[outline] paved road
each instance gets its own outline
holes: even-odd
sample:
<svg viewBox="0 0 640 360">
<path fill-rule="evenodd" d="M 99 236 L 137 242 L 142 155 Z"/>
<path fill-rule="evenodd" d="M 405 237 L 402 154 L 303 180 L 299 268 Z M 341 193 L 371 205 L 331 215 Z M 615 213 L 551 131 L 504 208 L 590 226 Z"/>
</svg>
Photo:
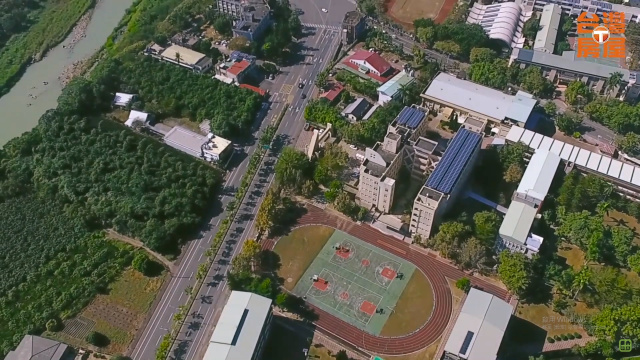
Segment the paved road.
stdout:
<svg viewBox="0 0 640 360">
<path fill-rule="evenodd" d="M 580 131 L 585 136 L 590 137 L 594 140 L 609 144 L 613 144 L 617 135 L 614 131 L 607 127 L 590 119 L 588 115 L 584 114 Z M 552 101 L 556 104 L 557 112 L 559 113 L 563 113 L 570 110 L 565 102 L 560 99 L 555 99 Z M 542 106 L 551 100 L 540 100 Z"/>
<path fill-rule="evenodd" d="M 305 30 L 310 34 L 299 41 L 306 59 L 302 63 L 282 68 L 271 87 L 272 99 L 271 109 L 265 108 L 254 125 L 254 130 L 258 132 L 254 138 L 259 139 L 261 132 L 281 111 L 286 103 L 290 103 L 290 110 L 283 120 L 277 134 L 283 143 L 293 144 L 304 125 L 303 110 L 315 87 L 313 83 L 316 76 L 330 61 L 338 46 L 340 35 L 338 31 L 328 28 L 326 24 L 341 21 L 343 15 L 333 8 L 328 14 L 320 10 L 324 6 L 333 6 L 337 0 L 318 0 L 318 9 L 311 8 L 302 11 L 301 21 L 313 25 Z M 261 165 L 259 173 L 249 190 L 250 195 L 245 198 L 222 248 L 216 256 L 216 264 L 210 270 L 192 308 L 170 356 L 180 359 L 196 359 L 202 357 L 215 320 L 227 298 L 225 274 L 230 261 L 246 239 L 253 235 L 252 230 L 255 215 L 265 191 L 273 180 L 273 167 L 278 153 L 272 152 Z M 155 351 L 161 339 L 168 331 L 174 313 L 187 299 L 185 289 L 195 283 L 195 274 L 199 265 L 207 260 L 204 253 L 210 246 L 220 223 L 228 215 L 225 210 L 211 218 L 210 229 L 198 239 L 190 243 L 185 249 L 177 271 L 170 280 L 168 288 L 162 295 L 160 302 L 131 355 L 134 360 L 146 360 L 155 358 Z M 228 174 L 225 186 L 237 188 L 247 168 L 250 156 L 256 149 L 257 144 L 244 147 L 246 156 L 235 169 Z M 223 209 L 232 200 L 233 194 L 223 196 L 218 207 Z M 297 84 L 301 78 L 306 84 L 303 89 L 298 89 Z M 308 95 L 307 99 L 300 98 L 303 93 Z M 344 7 L 335 5 L 338 10 Z M 308 3 L 301 6 L 310 7 Z"/>
</svg>

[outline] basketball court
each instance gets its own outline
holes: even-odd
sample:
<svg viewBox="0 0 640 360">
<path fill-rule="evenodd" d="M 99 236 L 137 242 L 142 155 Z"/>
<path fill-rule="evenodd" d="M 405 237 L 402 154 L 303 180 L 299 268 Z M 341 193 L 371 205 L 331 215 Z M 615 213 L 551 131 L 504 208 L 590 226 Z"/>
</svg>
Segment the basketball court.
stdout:
<svg viewBox="0 0 640 360">
<path fill-rule="evenodd" d="M 377 248 L 343 232 L 336 230 L 295 286 L 293 292 L 315 306 L 353 325 L 374 335 L 378 335 L 395 306 L 408 281 L 415 270 L 414 265 L 381 249 Z"/>
</svg>

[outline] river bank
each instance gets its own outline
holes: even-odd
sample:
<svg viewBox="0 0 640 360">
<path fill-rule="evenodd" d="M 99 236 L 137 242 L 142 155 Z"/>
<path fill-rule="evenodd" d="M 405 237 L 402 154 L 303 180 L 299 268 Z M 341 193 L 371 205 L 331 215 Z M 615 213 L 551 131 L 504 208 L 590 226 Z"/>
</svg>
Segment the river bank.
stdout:
<svg viewBox="0 0 640 360">
<path fill-rule="evenodd" d="M 29 66 L 21 77 L 6 95 L 0 97 L 0 107 L 5 115 L 0 116 L 0 146 L 4 145 L 7 141 L 33 128 L 37 123 L 39 118 L 48 110 L 57 106 L 57 99 L 66 83 L 82 72 L 84 68 L 83 64 L 104 45 L 108 37 L 124 16 L 128 8 L 133 4 L 133 0 L 110 0 L 97 2 L 92 12 L 84 14 L 64 40 L 55 47 L 50 50 L 42 60 Z"/>
</svg>

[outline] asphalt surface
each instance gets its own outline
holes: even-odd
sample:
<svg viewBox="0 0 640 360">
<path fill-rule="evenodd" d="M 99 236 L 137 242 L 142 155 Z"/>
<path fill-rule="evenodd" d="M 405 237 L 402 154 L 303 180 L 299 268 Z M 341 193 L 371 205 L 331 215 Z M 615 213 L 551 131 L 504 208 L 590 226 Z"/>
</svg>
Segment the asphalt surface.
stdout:
<svg viewBox="0 0 640 360">
<path fill-rule="evenodd" d="M 286 104 L 290 106 L 278 129 L 276 137 L 281 144 L 293 145 L 304 126 L 304 107 L 315 91 L 314 79 L 332 59 L 339 45 L 340 33 L 330 26 L 341 23 L 345 12 L 356 8 L 354 4 L 340 0 L 317 0 L 317 2 L 300 4 L 301 21 L 306 24 L 305 31 L 307 35 L 299 40 L 304 58 L 299 64 L 281 68 L 281 72 L 271 84 L 271 105 L 263 109 L 254 126 L 255 134 L 254 139 L 259 139 L 262 131 L 279 115 Z M 255 216 L 266 190 L 273 181 L 273 170 L 279 149 L 273 148 L 263 161 L 255 177 L 225 240 L 199 292 L 169 357 L 177 359 L 202 359 L 216 320 L 228 297 L 225 275 L 231 261 L 246 239 L 254 236 L 253 227 Z M 185 304 L 188 298 L 184 289 L 195 284 L 195 274 L 199 265 L 207 261 L 204 253 L 211 245 L 220 223 L 228 214 L 223 210 L 217 210 L 217 214 L 212 216 L 208 230 L 184 248 L 176 272 L 172 275 L 167 288 L 131 354 L 134 360 L 154 360 L 156 350 L 163 336 L 169 332 L 173 317 L 179 306 Z M 226 177 L 225 188 L 237 188 L 248 166 L 249 159 L 258 146 L 256 141 L 242 149 L 241 154 L 232 158 L 231 163 L 239 162 Z M 234 193 L 228 193 L 221 198 L 215 209 L 224 209 L 233 198 Z M 306 85 L 301 90 L 297 86 L 301 79 Z M 330 9 L 328 13 L 321 12 L 323 8 Z M 306 100 L 301 97 L 302 93 L 307 95 Z"/>
</svg>

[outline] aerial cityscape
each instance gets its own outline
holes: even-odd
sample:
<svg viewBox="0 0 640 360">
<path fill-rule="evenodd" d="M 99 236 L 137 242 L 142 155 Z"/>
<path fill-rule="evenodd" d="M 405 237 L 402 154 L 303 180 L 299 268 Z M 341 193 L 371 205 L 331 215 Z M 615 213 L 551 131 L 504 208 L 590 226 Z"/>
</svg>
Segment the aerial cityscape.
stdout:
<svg viewBox="0 0 640 360">
<path fill-rule="evenodd" d="M 545 0 L 0 0 L 0 325 L 0 360 L 629 360 L 640 357 L 640 0 Z"/>
</svg>

